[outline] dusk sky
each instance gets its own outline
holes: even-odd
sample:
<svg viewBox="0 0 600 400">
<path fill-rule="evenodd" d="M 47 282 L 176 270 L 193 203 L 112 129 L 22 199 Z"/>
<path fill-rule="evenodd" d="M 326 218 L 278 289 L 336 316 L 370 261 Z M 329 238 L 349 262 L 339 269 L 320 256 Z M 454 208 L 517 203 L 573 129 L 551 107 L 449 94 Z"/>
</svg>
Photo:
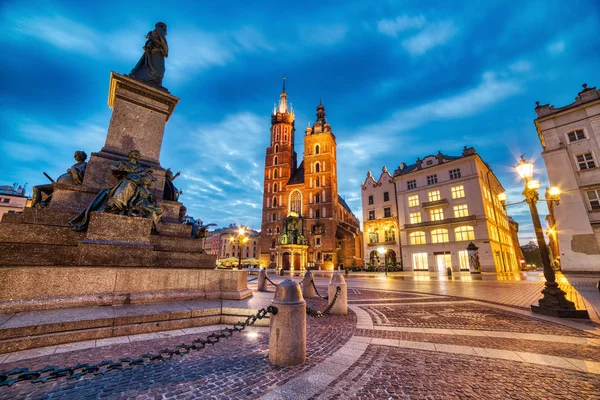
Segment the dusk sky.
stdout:
<svg viewBox="0 0 600 400">
<path fill-rule="evenodd" d="M 445 2 L 401 1 L 254 1 L 153 1 L 104 1 L 98 2 L 65 2 L 3 1 L 1 6 L 3 63 L 0 117 L 0 185 L 16 182 L 30 186 L 47 182 L 42 170 L 55 178 L 73 164 L 73 151 L 97 152 L 103 146 L 111 114 L 107 101 L 110 70 L 128 74 L 141 56 L 146 34 L 160 20 L 168 25 L 169 56 L 163 85 L 181 100 L 166 128 L 160 164 L 182 174 L 174 183 L 185 192 L 181 198 L 191 216 L 222 225 L 237 223 L 260 228 L 264 159 L 269 140 L 270 114 L 280 94 L 283 74 L 287 75 L 287 92 L 296 114 L 296 148 L 302 157 L 304 127 L 315 119 L 315 108 L 322 96 L 328 120 L 337 139 L 339 191 L 361 220 L 361 187 L 369 169 L 378 177 L 384 164 L 391 172 L 402 162 L 411 163 L 430 154 L 460 155 L 464 146 L 474 146 L 483 159 L 488 162 L 508 192 L 510 202 L 522 200 L 522 187 L 512 167 L 520 154 L 536 160 L 536 178 L 548 182 L 533 121 L 535 101 L 562 106 L 571 103 L 585 82 L 591 87 L 600 85 L 600 1 L 452 1 Z M 509 214 L 520 223 L 521 245 L 534 236 L 528 207 L 521 205 L 509 208 Z"/>
</svg>

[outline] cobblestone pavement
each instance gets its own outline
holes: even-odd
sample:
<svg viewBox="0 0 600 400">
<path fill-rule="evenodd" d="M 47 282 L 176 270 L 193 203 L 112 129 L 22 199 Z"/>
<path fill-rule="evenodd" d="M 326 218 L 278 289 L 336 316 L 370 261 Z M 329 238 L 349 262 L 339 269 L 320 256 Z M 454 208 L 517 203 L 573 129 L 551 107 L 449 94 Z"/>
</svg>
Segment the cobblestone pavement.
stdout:
<svg viewBox="0 0 600 400">
<path fill-rule="evenodd" d="M 110 372 L 103 376 L 87 376 L 78 381 L 68 381 L 64 378 L 44 384 L 18 383 L 9 388 L 0 388 L 0 399 L 197 399 L 355 399 L 370 398 L 423 400 L 454 399 L 600 399 L 600 329 L 595 324 L 533 316 L 522 307 L 513 308 L 471 300 L 465 301 L 464 296 L 446 296 L 434 291 L 418 291 L 425 286 L 414 287 L 404 284 L 360 285 L 361 280 L 349 281 L 348 300 L 351 309 L 348 316 L 329 316 L 319 319 L 307 318 L 307 363 L 296 367 L 273 367 L 268 362 L 268 328 L 256 328 L 254 336 L 243 333 L 207 349 L 184 356 L 138 366 L 122 372 Z M 22 367 L 37 368 L 50 364 L 59 366 L 139 355 L 184 343 L 208 334 L 170 336 L 166 331 L 160 339 L 143 340 L 144 334 L 136 341 L 81 350 L 73 343 L 74 350 L 8 362 L 0 365 L 0 370 Z M 308 302 L 311 307 L 323 309 L 328 302 L 311 298 Z M 325 280 L 319 280 L 317 285 L 320 293 L 326 293 Z M 480 300 L 481 288 L 471 290 L 477 293 Z"/>
</svg>

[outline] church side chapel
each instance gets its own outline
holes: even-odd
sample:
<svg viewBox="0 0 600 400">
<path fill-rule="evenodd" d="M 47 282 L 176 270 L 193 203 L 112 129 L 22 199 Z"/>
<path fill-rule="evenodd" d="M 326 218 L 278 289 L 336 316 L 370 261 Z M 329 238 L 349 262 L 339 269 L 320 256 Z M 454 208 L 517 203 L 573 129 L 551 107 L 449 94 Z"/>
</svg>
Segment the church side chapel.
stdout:
<svg viewBox="0 0 600 400">
<path fill-rule="evenodd" d="M 359 221 L 342 198 L 338 195 L 336 138 L 326 117 L 324 104 L 317 105 L 316 122 L 306 128 L 304 139 L 304 156 L 299 165 L 294 145 L 295 117 L 292 106 L 288 102 L 284 78 L 279 104 L 274 106 L 271 118 L 270 145 L 266 150 L 261 238 L 261 263 L 272 268 L 282 268 L 286 270 L 300 270 L 312 267 L 332 270 L 340 266 L 349 267 L 362 265 L 362 235 Z"/>
</svg>

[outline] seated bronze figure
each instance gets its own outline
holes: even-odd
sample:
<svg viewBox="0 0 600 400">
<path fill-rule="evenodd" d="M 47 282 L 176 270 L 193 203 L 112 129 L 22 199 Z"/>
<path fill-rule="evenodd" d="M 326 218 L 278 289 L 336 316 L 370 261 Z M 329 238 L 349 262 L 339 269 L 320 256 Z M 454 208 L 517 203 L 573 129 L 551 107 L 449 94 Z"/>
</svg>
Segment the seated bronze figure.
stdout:
<svg viewBox="0 0 600 400">
<path fill-rule="evenodd" d="M 83 151 L 76 151 L 74 154 L 74 158 L 76 163 L 57 179 L 56 183 L 79 185 L 82 183 L 87 165 L 86 158 L 87 160 L 87 154 Z M 50 184 L 33 186 L 32 201 L 31 207 L 44 207 L 48 206 L 51 200 L 54 189 L 53 183 Z"/>
</svg>

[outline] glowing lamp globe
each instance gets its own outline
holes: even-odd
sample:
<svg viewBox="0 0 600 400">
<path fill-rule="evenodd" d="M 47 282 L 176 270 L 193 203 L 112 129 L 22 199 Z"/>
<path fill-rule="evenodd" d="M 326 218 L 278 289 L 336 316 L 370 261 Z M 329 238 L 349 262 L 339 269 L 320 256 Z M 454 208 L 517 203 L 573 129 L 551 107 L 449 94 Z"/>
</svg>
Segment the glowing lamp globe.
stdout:
<svg viewBox="0 0 600 400">
<path fill-rule="evenodd" d="M 377 247 L 379 248 L 377 250 L 379 254 L 384 255 L 385 253 L 385 248 L 381 247 Z"/>
<path fill-rule="evenodd" d="M 505 202 L 507 200 L 508 196 L 505 192 L 503 192 L 498 194 L 498 200 L 502 201 L 500 202 Z"/>
<path fill-rule="evenodd" d="M 555 186 L 553 187 L 551 187 L 549 191 L 550 195 L 555 196 L 559 196 L 561 193 L 561 189 Z"/>
<path fill-rule="evenodd" d="M 516 170 L 521 179 L 527 181 L 531 179 L 533 174 L 533 162 L 531 161 L 526 161 L 521 155 L 521 158 L 518 164 L 514 167 Z"/>
<path fill-rule="evenodd" d="M 541 185 L 540 181 L 536 180 L 531 180 L 527 183 L 527 187 L 530 189 L 534 190 L 538 189 Z"/>
</svg>

